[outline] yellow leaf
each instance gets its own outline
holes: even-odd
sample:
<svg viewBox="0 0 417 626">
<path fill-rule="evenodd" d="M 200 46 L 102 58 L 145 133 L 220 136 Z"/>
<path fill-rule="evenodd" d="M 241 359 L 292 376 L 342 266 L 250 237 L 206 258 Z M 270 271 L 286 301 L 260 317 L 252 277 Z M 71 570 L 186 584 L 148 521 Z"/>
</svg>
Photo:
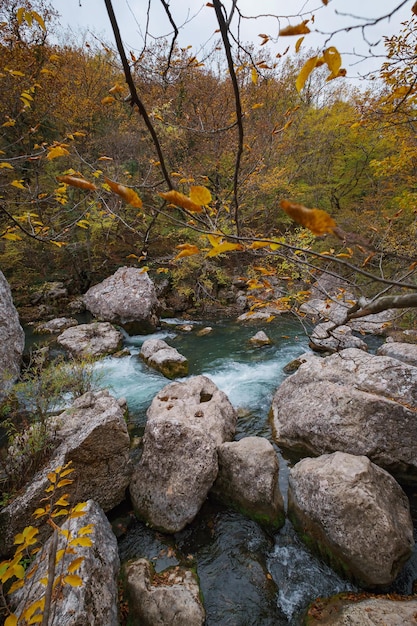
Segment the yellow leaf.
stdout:
<svg viewBox="0 0 417 626">
<path fill-rule="evenodd" d="M 101 100 L 101 104 L 105 105 L 112 104 L 116 102 L 115 98 L 112 96 L 106 96 Z"/>
<path fill-rule="evenodd" d="M 190 198 L 179 192 L 175 190 L 171 190 L 168 192 L 160 192 L 159 194 L 162 198 L 168 202 L 184 209 L 188 210 L 192 212 L 198 213 L 202 212 L 202 206 L 194 202 Z"/>
<path fill-rule="evenodd" d="M 39 533 L 38 529 L 32 526 L 29 526 L 24 529 L 22 533 L 18 533 L 15 537 L 14 542 L 15 545 L 23 544 L 27 546 L 36 543 L 37 539 L 35 539 L 36 535 Z"/>
<path fill-rule="evenodd" d="M 72 546 L 91 547 L 93 544 L 92 540 L 88 537 L 78 537 L 70 541 L 70 546 Z"/>
<path fill-rule="evenodd" d="M 224 238 L 220 235 L 216 235 L 208 234 L 207 237 L 210 243 L 213 247 L 217 246 L 222 240 Z"/>
<path fill-rule="evenodd" d="M 332 217 L 323 210 L 315 208 L 310 209 L 302 205 L 290 202 L 286 200 L 282 200 L 280 204 L 282 209 L 295 221 L 308 229 L 315 235 L 320 235 L 331 232 L 336 227 L 336 223 Z"/>
<path fill-rule="evenodd" d="M 37 21 L 42 30 L 46 32 L 46 29 L 45 24 L 43 19 L 37 12 L 32 10 L 31 13 L 34 20 Z"/>
<path fill-rule="evenodd" d="M 62 487 L 73 483 L 73 480 L 69 479 L 62 479 L 64 480 L 60 480 L 57 485 L 57 489 Z"/>
<path fill-rule="evenodd" d="M 142 208 L 142 201 L 138 195 L 133 189 L 126 187 L 107 178 L 105 178 L 105 183 L 109 186 L 112 191 L 118 195 L 128 204 L 133 207 L 138 208 Z"/>
<path fill-rule="evenodd" d="M 332 76 L 336 77 L 341 67 L 341 58 L 340 54 L 337 49 L 333 46 L 332 46 L 323 51 L 323 58 L 328 67 L 330 71 Z"/>
<path fill-rule="evenodd" d="M 68 572 L 71 574 L 73 574 L 81 565 L 85 559 L 86 558 L 82 556 L 73 560 L 68 566 Z"/>
<path fill-rule="evenodd" d="M 35 518 L 36 519 L 37 519 L 47 514 L 45 508 L 38 508 L 34 511 L 33 515 Z"/>
<path fill-rule="evenodd" d="M 256 103 L 250 107 L 254 110 L 261 108 L 264 106 L 264 103 Z"/>
<path fill-rule="evenodd" d="M 254 85 L 257 85 L 258 83 L 258 73 L 256 69 L 254 68 L 252 68 L 251 71 L 251 80 Z"/>
<path fill-rule="evenodd" d="M 11 127 L 15 126 L 16 122 L 16 120 L 15 119 L 9 118 L 6 122 L 2 124 L 2 127 Z"/>
<path fill-rule="evenodd" d="M 258 249 L 269 246 L 270 244 L 270 242 L 262 241 L 255 241 L 249 246 L 251 250 L 252 249 Z"/>
<path fill-rule="evenodd" d="M 144 266 L 139 269 L 139 273 L 147 273 L 149 270 L 149 266 Z"/>
<path fill-rule="evenodd" d="M 213 257 L 226 252 L 239 250 L 243 250 L 244 248 L 242 244 L 228 242 L 226 241 L 214 247 L 207 253 L 206 257 Z"/>
<path fill-rule="evenodd" d="M 189 194 L 191 201 L 199 205 L 207 205 L 211 202 L 212 198 L 211 193 L 206 187 L 202 186 L 195 185 L 190 187 L 190 194 Z"/>
<path fill-rule="evenodd" d="M 189 244 L 185 243 L 186 244 L 181 244 L 175 247 L 181 251 L 175 256 L 174 260 L 177 260 L 181 258 L 194 255 L 199 254 L 200 251 L 199 248 L 194 245 Z"/>
<path fill-rule="evenodd" d="M 303 36 L 298 39 L 295 45 L 295 51 L 298 53 L 302 43 L 305 37 Z"/>
<path fill-rule="evenodd" d="M 296 88 L 299 93 L 304 86 L 306 81 L 313 70 L 317 65 L 319 58 L 316 56 L 307 60 L 303 67 L 299 73 L 296 80 Z"/>
<path fill-rule="evenodd" d="M 64 576 L 64 583 L 68 584 L 72 587 L 77 587 L 82 586 L 83 582 L 81 577 L 75 574 L 71 574 L 71 575 Z"/>
<path fill-rule="evenodd" d="M 12 614 L 5 619 L 4 626 L 17 626 L 18 622 L 18 619 L 16 615 Z"/>
<path fill-rule="evenodd" d="M 20 241 L 22 238 L 17 234 L 13 232 L 9 231 L 2 235 L 2 238 L 11 241 Z"/>
<path fill-rule="evenodd" d="M 21 180 L 14 180 L 9 184 L 19 189 L 24 189 L 25 191 L 25 186 L 21 183 L 23 183 L 23 179 L 19 179 Z"/>
<path fill-rule="evenodd" d="M 305 20 L 299 24 L 295 26 L 290 26 L 290 25 L 283 29 L 279 31 L 279 36 L 285 36 L 304 35 L 310 33 L 310 29 L 308 28 L 307 23 L 311 20 Z"/>
<path fill-rule="evenodd" d="M 82 189 L 87 190 L 98 190 L 95 184 L 83 178 L 67 175 L 59 176 L 56 177 L 58 181 L 71 186 Z"/>
<path fill-rule="evenodd" d="M 0 162 L 0 169 L 14 169 L 14 168 L 10 163 L 6 162 Z"/>
<path fill-rule="evenodd" d="M 24 578 L 22 576 L 22 578 L 18 580 L 13 583 L 8 591 L 9 594 L 11 594 L 15 592 L 16 590 L 20 589 L 24 586 L 25 582 Z"/>
<path fill-rule="evenodd" d="M 94 529 L 94 524 L 89 524 L 79 529 L 78 534 L 78 536 L 84 536 L 92 533 Z"/>
<path fill-rule="evenodd" d="M 54 241 L 50 241 L 50 243 L 60 248 L 63 246 L 67 245 L 66 242 Z"/>
<path fill-rule="evenodd" d="M 48 161 L 53 159 L 64 156 L 68 156 L 70 154 L 68 150 L 65 148 L 61 146 L 55 146 L 49 150 L 47 157 Z"/>
<path fill-rule="evenodd" d="M 87 229 L 89 228 L 90 224 L 87 220 L 83 219 L 85 220 L 78 220 L 80 221 L 76 222 L 76 225 L 80 227 L 80 228 Z"/>
</svg>

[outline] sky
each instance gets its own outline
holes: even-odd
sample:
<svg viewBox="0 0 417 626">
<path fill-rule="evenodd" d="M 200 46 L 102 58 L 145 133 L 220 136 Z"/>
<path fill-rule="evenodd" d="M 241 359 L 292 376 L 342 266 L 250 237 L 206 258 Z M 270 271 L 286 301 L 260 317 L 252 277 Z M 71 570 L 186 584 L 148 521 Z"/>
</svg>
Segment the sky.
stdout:
<svg viewBox="0 0 417 626">
<path fill-rule="evenodd" d="M 292 50 L 299 36 L 277 38 L 278 31 L 289 24 L 294 25 L 314 15 L 314 24 L 310 21 L 308 25 L 312 32 L 305 37 L 302 46 L 306 49 L 322 49 L 334 44 L 342 54 L 343 64 L 351 78 L 364 75 L 381 65 L 381 57 L 384 53 L 383 37 L 398 33 L 404 20 L 410 17 L 414 0 L 328 0 L 327 6 L 320 0 L 239 0 L 239 6 L 243 14 L 249 18 L 242 22 L 240 36 L 242 41 L 260 44 L 262 40 L 258 34 L 267 34 L 278 41 L 266 44 L 274 54 L 282 52 L 289 46 Z M 204 46 L 209 49 L 219 36 L 215 33 L 216 27 L 214 9 L 208 6 L 206 1 L 196 0 L 169 0 L 171 12 L 178 26 L 182 26 L 178 42 L 181 47 L 190 46 L 197 56 L 202 55 Z M 52 0 L 51 4 L 61 15 L 60 23 L 63 28 L 68 27 L 76 34 L 89 32 L 113 45 L 114 40 L 106 10 L 104 0 Z M 127 51 L 139 51 L 143 43 L 143 36 L 146 29 L 148 0 L 113 0 L 113 6 Z M 169 36 L 172 32 L 160 0 L 152 0 L 148 31 L 154 37 Z M 387 15 L 402 3 L 401 9 L 391 18 L 382 20 L 374 26 L 360 28 L 369 18 L 374 19 Z M 348 32 L 337 33 L 329 40 L 330 33 L 351 26 L 357 26 Z M 231 0 L 224 0 L 226 7 L 231 5 Z M 256 14 L 262 14 L 266 17 L 254 19 Z M 369 59 L 370 51 L 377 58 Z M 278 20 L 273 15 L 281 16 Z"/>
</svg>

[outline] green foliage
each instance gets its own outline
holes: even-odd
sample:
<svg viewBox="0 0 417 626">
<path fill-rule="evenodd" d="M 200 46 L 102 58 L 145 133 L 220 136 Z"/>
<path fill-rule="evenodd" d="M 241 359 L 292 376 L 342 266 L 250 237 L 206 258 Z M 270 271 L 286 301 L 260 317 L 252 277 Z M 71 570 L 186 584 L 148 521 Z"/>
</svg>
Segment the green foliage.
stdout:
<svg viewBox="0 0 417 626">
<path fill-rule="evenodd" d="M 92 541 L 89 536 L 93 531 L 93 525 L 89 524 L 81 528 L 75 533 L 56 524 L 57 519 L 69 520 L 84 516 L 86 503 L 79 503 L 74 506 L 70 505 L 68 493 L 60 494 L 63 488 L 73 483 L 73 479 L 68 477 L 74 471 L 70 462 L 64 466 L 57 468 L 48 475 L 49 486 L 45 489 L 46 497 L 42 499 L 43 506 L 36 509 L 33 515 L 35 519 L 43 519 L 54 529 L 50 549 L 51 554 L 48 561 L 47 576 L 37 581 L 44 589 L 33 598 L 36 574 L 38 567 L 33 561 L 40 548 L 39 543 L 39 529 L 33 526 L 29 526 L 16 536 L 14 543 L 17 547 L 12 558 L 0 563 L 0 598 L 3 602 L 3 615 L 6 614 L 5 626 L 29 625 L 38 623 L 47 624 L 53 602 L 59 602 L 65 586 L 78 587 L 83 584 L 83 580 L 77 573 L 84 560 L 84 556 L 77 556 L 77 547 L 92 547 Z M 20 615 L 14 614 L 6 598 L 18 591 L 24 605 Z"/>
</svg>

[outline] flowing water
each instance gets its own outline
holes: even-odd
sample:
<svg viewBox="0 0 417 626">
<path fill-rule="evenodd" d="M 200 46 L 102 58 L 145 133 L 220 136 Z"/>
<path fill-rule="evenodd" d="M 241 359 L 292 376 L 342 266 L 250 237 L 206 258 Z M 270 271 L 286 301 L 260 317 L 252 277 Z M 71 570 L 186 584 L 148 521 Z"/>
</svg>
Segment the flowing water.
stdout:
<svg viewBox="0 0 417 626">
<path fill-rule="evenodd" d="M 198 574 L 205 606 L 207 626 L 241 626 L 298 625 L 308 604 L 316 598 L 354 589 L 349 583 L 341 579 L 329 568 L 310 554 L 297 537 L 288 521 L 282 529 L 273 535 L 266 532 L 256 523 L 208 499 L 194 522 L 181 532 L 173 536 L 156 533 L 135 519 L 131 511 L 124 510 L 114 521 L 114 529 L 118 535 L 121 559 L 146 557 L 151 560 L 157 572 L 179 563 L 195 568 Z M 178 329 L 183 320 L 166 320 L 163 330 L 152 335 L 125 337 L 125 344 L 131 355 L 120 358 L 110 357 L 96 363 L 101 385 L 106 386 L 117 397 L 126 397 L 130 416 L 137 434 L 142 434 L 146 419 L 146 411 L 156 393 L 170 381 L 146 366 L 138 356 L 143 341 L 151 337 L 164 339 L 188 359 L 190 375 L 204 374 L 226 393 L 239 415 L 236 438 L 254 435 L 266 437 L 272 442 L 268 414 L 274 392 L 286 376 L 282 367 L 308 349 L 308 341 L 301 325 L 287 317 L 282 317 L 265 326 L 243 325 L 231 322 L 191 322 L 194 331 L 185 332 Z M 416 557 L 413 557 L 391 591 L 411 593 L 412 581 L 417 578 Z M 275 445 L 280 462 L 280 486 L 285 500 L 290 462 Z M 274 343 L 270 346 L 252 347 L 248 341 L 262 327 Z M 208 325 L 214 327 L 210 334 L 199 336 L 197 331 Z"/>
</svg>

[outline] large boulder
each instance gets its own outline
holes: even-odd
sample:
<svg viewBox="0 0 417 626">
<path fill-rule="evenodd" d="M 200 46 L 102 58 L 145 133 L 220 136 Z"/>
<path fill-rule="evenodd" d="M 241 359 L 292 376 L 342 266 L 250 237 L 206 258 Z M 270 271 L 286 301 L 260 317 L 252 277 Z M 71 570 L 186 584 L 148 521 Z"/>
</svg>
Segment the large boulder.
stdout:
<svg viewBox="0 0 417 626">
<path fill-rule="evenodd" d="M 270 413 L 275 441 L 281 446 L 305 454 L 318 455 L 338 451 L 368 456 L 372 461 L 391 472 L 401 480 L 415 482 L 417 477 L 417 368 L 389 357 L 371 355 L 352 347 L 325 358 L 311 356 L 295 373 L 284 381 L 275 393 Z"/>
<path fill-rule="evenodd" d="M 412 366 L 417 367 L 417 344 L 405 342 L 389 341 L 380 346 L 377 351 L 377 354 L 383 356 L 388 356 L 392 358 L 397 359 Z"/>
<path fill-rule="evenodd" d="M 173 347 L 168 345 L 164 340 L 158 339 L 147 339 L 142 345 L 139 355 L 149 366 L 161 372 L 166 377 L 170 379 L 187 376 L 188 372 L 188 360 Z"/>
<path fill-rule="evenodd" d="M 88 290 L 83 299 L 86 307 L 98 320 L 110 322 L 121 326 L 130 334 L 153 332 L 159 324 L 158 311 L 159 306 L 154 285 L 147 273 L 132 267 L 121 267 L 113 275 Z"/>
<path fill-rule="evenodd" d="M 83 558 L 75 572 L 82 580 L 82 584 L 78 586 L 67 584 L 56 588 L 52 601 L 51 616 L 48 622 L 49 626 L 118 626 L 118 589 L 117 584 L 120 565 L 117 542 L 110 525 L 102 510 L 94 501 L 90 500 L 87 504 L 84 515 L 70 520 L 63 524 L 63 529 L 69 531 L 74 540 L 82 528 L 91 525 L 91 533 L 78 535 L 82 537 L 90 537 L 93 545 L 84 547 L 80 545 L 68 552 L 59 563 L 57 574 L 62 571 L 66 574 L 68 566 L 78 558 Z M 36 558 L 33 565 L 36 571 L 28 586 L 30 597 L 26 597 L 23 589 L 16 593 L 12 599 L 17 607 L 15 613 L 19 617 L 29 602 L 35 602 L 45 596 L 45 586 L 38 581 L 49 575 L 49 556 L 53 549 L 51 537 Z M 58 550 L 68 549 L 67 538 L 62 534 L 58 534 Z"/>
<path fill-rule="evenodd" d="M 41 526 L 43 519 L 34 522 L 32 515 L 45 495 L 45 490 L 49 485 L 48 474 L 58 467 L 72 461 L 75 481 L 65 489 L 70 495 L 80 500 L 94 499 L 105 511 L 109 511 L 122 501 L 131 476 L 130 453 L 130 441 L 123 408 L 105 389 L 97 393 L 88 392 L 75 401 L 71 407 L 56 418 L 51 419 L 50 429 L 54 431 L 59 444 L 46 467 L 39 471 L 25 489 L 10 504 L 0 511 L 0 554 L 6 554 L 10 552 L 14 536 L 29 524 Z M 48 528 L 44 525 L 40 531 L 48 535 Z"/>
<path fill-rule="evenodd" d="M 371 462 L 367 457 L 336 452 L 316 458 L 306 458 L 295 465 L 290 472 L 288 500 L 288 514 L 291 521 L 305 542 L 341 574 L 366 588 L 385 588 L 393 582 L 412 553 L 414 545 L 412 521 L 407 496 L 391 475 Z"/>
<path fill-rule="evenodd" d="M 74 318 L 60 317 L 59 318 L 55 318 L 48 321 L 39 323 L 35 327 L 35 332 L 39 334 L 50 334 L 61 333 L 68 328 L 78 325 L 78 321 Z"/>
<path fill-rule="evenodd" d="M 18 313 L 14 305 L 10 288 L 8 282 L 0 270 L 0 401 L 19 376 L 20 370 L 21 359 L 24 347 L 24 333 L 19 321 Z"/>
<path fill-rule="evenodd" d="M 217 447 L 225 441 L 234 437 L 237 415 L 225 394 L 219 390 L 213 382 L 204 376 L 189 378 L 186 382 L 174 382 L 163 388 L 155 397 L 148 410 L 143 445 L 143 454 L 134 472 L 130 486 L 130 491 L 134 508 L 138 516 L 157 529 L 170 533 L 178 532 L 194 519 L 214 482 L 218 472 Z"/>
<path fill-rule="evenodd" d="M 122 347 L 123 337 L 121 332 L 115 328 L 108 322 L 95 322 L 88 324 L 82 324 L 70 327 L 64 330 L 57 338 L 57 342 L 72 354 L 79 357 L 90 357 L 94 358 L 103 356 L 117 352 Z"/>
<path fill-rule="evenodd" d="M 417 622 L 417 600 L 404 597 L 396 599 L 392 597 L 371 597 L 363 599 L 362 595 L 356 598 L 351 592 L 348 598 L 343 595 L 330 598 L 326 600 L 320 599 L 317 604 L 312 606 L 309 611 L 309 615 L 314 616 L 310 624 L 322 624 L 328 626 L 414 626 Z"/>
<path fill-rule="evenodd" d="M 173 567 L 156 574 L 151 565 L 146 559 L 140 559 L 127 564 L 124 568 L 125 584 L 129 600 L 129 616 L 133 623 L 139 623 L 144 626 L 186 626 L 203 626 L 205 619 L 205 612 L 201 602 L 198 582 L 194 573 L 182 567 Z"/>
<path fill-rule="evenodd" d="M 367 351 L 369 346 L 361 339 L 353 335 L 350 327 L 345 325 L 338 326 L 331 322 L 323 322 L 316 326 L 310 336 L 309 346 L 313 350 L 317 351 L 336 352 L 344 349 L 353 347 Z"/>
<path fill-rule="evenodd" d="M 215 484 L 212 489 L 212 493 L 225 504 L 231 505 L 246 515 L 264 525 L 277 529 L 283 526 L 285 519 L 284 504 L 279 488 L 278 476 L 279 472 L 279 464 L 277 455 L 272 445 L 266 438 L 258 437 L 246 437 L 238 441 L 226 442 L 218 447 L 219 471 Z"/>
</svg>

